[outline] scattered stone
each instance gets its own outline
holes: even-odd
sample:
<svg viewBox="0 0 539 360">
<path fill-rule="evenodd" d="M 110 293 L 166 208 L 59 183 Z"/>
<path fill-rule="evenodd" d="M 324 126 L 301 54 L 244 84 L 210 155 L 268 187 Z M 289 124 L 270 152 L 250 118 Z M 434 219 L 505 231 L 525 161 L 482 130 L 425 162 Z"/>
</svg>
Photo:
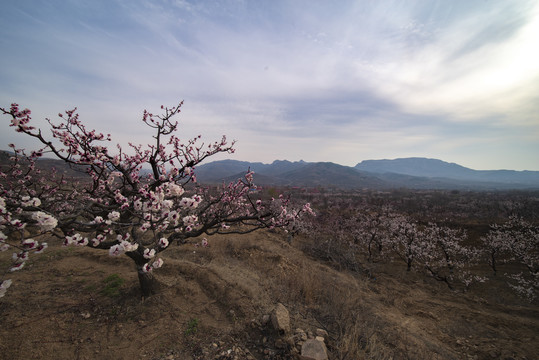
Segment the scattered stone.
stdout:
<svg viewBox="0 0 539 360">
<path fill-rule="evenodd" d="M 275 347 L 279 349 L 284 349 L 286 346 L 286 344 L 284 340 L 280 338 L 275 341 Z"/>
<path fill-rule="evenodd" d="M 295 330 L 294 339 L 295 337 L 296 342 L 302 342 L 307 340 L 307 334 L 303 330 L 298 328 L 298 329 Z"/>
<path fill-rule="evenodd" d="M 278 303 L 272 313 L 271 318 L 273 326 L 280 334 L 285 334 L 290 332 L 290 322 L 289 313 L 284 304 Z"/>
<path fill-rule="evenodd" d="M 294 335 L 296 339 L 296 342 L 302 342 L 306 340 L 307 340 L 307 334 L 303 330 L 300 332 L 296 332 L 296 334 Z"/>
<path fill-rule="evenodd" d="M 289 336 L 284 339 L 284 340 L 290 347 L 294 347 L 295 343 L 295 338 L 293 336 Z"/>
<path fill-rule="evenodd" d="M 253 329 L 255 328 L 259 328 L 263 325 L 256 319 L 253 319 L 251 322 L 251 326 Z"/>
<path fill-rule="evenodd" d="M 318 337 L 319 336 L 326 338 L 328 337 L 328 332 L 326 330 L 322 329 L 318 329 L 320 328 L 316 329 L 315 333 Z"/>
<path fill-rule="evenodd" d="M 316 339 L 307 339 L 303 344 L 301 350 L 301 360 L 328 360 L 327 349 L 323 341 Z"/>
</svg>

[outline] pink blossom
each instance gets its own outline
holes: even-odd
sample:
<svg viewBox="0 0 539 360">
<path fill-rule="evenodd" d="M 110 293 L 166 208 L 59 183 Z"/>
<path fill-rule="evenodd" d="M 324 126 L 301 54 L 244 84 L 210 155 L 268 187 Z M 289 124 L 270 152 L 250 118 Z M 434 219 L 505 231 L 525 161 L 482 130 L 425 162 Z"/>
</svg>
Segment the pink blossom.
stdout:
<svg viewBox="0 0 539 360">
<path fill-rule="evenodd" d="M 35 253 L 38 254 L 43 252 L 48 246 L 49 245 L 45 242 L 42 243 L 38 246 L 36 248 Z"/>
<path fill-rule="evenodd" d="M 143 253 L 143 257 L 147 259 L 150 259 L 154 257 L 156 252 L 155 253 L 155 249 L 145 249 Z"/>
<path fill-rule="evenodd" d="M 160 258 L 158 259 L 152 263 L 152 267 L 153 269 L 157 269 L 161 267 L 162 267 L 163 263 L 164 263 L 162 259 Z"/>
<path fill-rule="evenodd" d="M 99 234 L 94 238 L 92 240 L 92 245 L 95 247 L 99 245 L 103 241 L 105 237 L 101 234 Z"/>
<path fill-rule="evenodd" d="M 118 256 L 123 254 L 124 252 L 125 254 L 125 250 L 123 246 L 119 244 L 115 245 L 113 245 L 109 250 L 109 255 L 112 256 Z"/>
<path fill-rule="evenodd" d="M 125 252 L 130 252 L 134 251 L 138 248 L 139 244 L 137 243 L 131 243 L 127 241 L 122 241 L 121 244 L 122 248 L 123 247 Z"/>
<path fill-rule="evenodd" d="M 118 221 L 120 217 L 120 213 L 116 211 L 113 211 L 108 214 L 108 219 L 112 221 Z"/>
<path fill-rule="evenodd" d="M 37 211 L 32 214 L 32 218 L 36 221 L 37 221 L 39 228 L 40 226 L 41 231 L 45 232 L 53 230 L 57 226 L 58 222 L 56 218 L 46 213 L 41 211 Z"/>
<path fill-rule="evenodd" d="M 144 273 L 148 273 L 152 271 L 152 268 L 149 263 L 147 263 L 142 266 L 142 270 Z"/>
<path fill-rule="evenodd" d="M 30 250 L 35 248 L 38 246 L 38 242 L 33 239 L 24 239 L 22 243 L 23 247 L 27 250 Z"/>
<path fill-rule="evenodd" d="M 12 266 L 9 271 L 12 272 L 17 271 L 23 268 L 25 263 L 26 262 L 19 262 L 21 263 L 17 263 Z"/>
<path fill-rule="evenodd" d="M 164 238 L 160 238 L 158 244 L 161 248 L 165 248 L 168 247 L 169 243 L 168 239 L 167 239 L 163 237 Z"/>
<path fill-rule="evenodd" d="M 5 294 L 7 290 L 11 285 L 12 284 L 12 280 L 11 279 L 7 279 L 7 280 L 2 281 L 2 283 L 0 283 L 0 298 L 5 296 Z"/>
<path fill-rule="evenodd" d="M 34 206 L 36 207 L 41 205 L 41 200 L 38 198 L 31 198 L 28 196 L 24 196 L 20 199 L 22 200 L 21 203 L 22 206 Z"/>
</svg>

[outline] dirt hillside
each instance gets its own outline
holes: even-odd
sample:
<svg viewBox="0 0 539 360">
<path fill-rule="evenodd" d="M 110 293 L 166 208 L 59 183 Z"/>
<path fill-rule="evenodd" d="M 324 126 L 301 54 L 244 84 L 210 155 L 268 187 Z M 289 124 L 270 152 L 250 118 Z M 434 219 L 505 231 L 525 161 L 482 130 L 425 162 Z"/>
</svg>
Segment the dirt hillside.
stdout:
<svg viewBox="0 0 539 360">
<path fill-rule="evenodd" d="M 395 269 L 372 269 L 370 275 L 347 272 L 306 256 L 302 249 L 307 239 L 295 239 L 290 245 L 282 233 L 265 231 L 237 237 L 210 237 L 208 249 L 190 244 L 172 248 L 162 254 L 166 264 L 154 274 L 159 282 L 159 293 L 141 303 L 134 267 L 128 257 L 112 258 L 105 252 L 84 248 L 68 248 L 53 244 L 44 254 L 34 255 L 30 263 L 20 272 L 12 274 L 13 284 L 4 298 L 0 299 L 0 358 L 8 359 L 293 359 L 297 352 L 292 345 L 282 341 L 266 322 L 267 316 L 278 302 L 284 304 L 290 312 L 292 330 L 299 328 L 307 332 L 323 329 L 329 332 L 326 341 L 330 359 L 536 359 L 539 352 L 539 308 L 495 289 L 495 283 L 473 289 L 466 293 L 451 291 L 440 283 Z M 1 253 L 0 266 L 6 268 L 11 254 Z"/>
</svg>

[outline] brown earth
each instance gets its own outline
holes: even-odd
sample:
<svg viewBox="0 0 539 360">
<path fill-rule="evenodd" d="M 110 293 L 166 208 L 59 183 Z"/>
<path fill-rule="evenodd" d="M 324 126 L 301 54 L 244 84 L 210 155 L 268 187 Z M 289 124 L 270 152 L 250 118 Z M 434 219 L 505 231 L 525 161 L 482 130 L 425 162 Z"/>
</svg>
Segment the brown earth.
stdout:
<svg viewBox="0 0 539 360">
<path fill-rule="evenodd" d="M 113 258 L 99 250 L 50 246 L 44 254 L 34 255 L 23 270 L 6 276 L 13 278 L 13 285 L 0 301 L 0 359 L 293 359 L 293 347 L 279 340 L 262 318 L 280 301 L 290 310 L 292 327 L 314 332 L 318 328 L 324 328 L 330 333 L 326 341 L 332 359 L 537 359 L 539 352 L 539 307 L 515 298 L 495 282 L 475 287 L 466 293 L 451 291 L 442 284 L 415 274 L 405 274 L 400 266 L 392 269 L 373 268 L 370 275 L 345 272 L 306 256 L 302 250 L 307 240 L 295 240 L 291 246 L 282 234 L 266 231 L 238 237 L 211 237 L 209 248 L 197 248 L 192 245 L 171 248 L 162 254 L 166 264 L 154 273 L 160 284 L 158 294 L 142 302 L 139 297 L 138 282 L 132 263 L 127 257 Z M 0 266 L 7 268 L 10 254 L 1 253 Z"/>
</svg>

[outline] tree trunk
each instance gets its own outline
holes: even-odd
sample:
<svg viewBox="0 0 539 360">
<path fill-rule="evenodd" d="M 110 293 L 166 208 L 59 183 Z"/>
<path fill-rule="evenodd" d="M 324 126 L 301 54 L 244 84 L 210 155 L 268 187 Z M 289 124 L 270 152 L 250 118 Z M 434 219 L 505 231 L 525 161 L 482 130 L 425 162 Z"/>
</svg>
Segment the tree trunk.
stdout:
<svg viewBox="0 0 539 360">
<path fill-rule="evenodd" d="M 491 254 L 491 267 L 493 270 L 493 275 L 495 276 L 497 275 L 496 260 L 496 255 L 494 251 L 492 251 Z"/>
<path fill-rule="evenodd" d="M 138 276 L 141 293 L 142 298 L 144 299 L 154 294 L 156 289 L 155 288 L 155 280 L 153 274 L 150 272 L 144 272 L 141 268 L 137 267 L 138 272 Z"/>
<path fill-rule="evenodd" d="M 156 293 L 157 288 L 155 279 L 151 272 L 144 272 L 143 269 L 148 260 L 144 258 L 142 248 L 138 247 L 137 251 L 128 252 L 125 254 L 134 261 L 138 276 L 141 293 L 142 298 L 144 299 Z"/>
</svg>

